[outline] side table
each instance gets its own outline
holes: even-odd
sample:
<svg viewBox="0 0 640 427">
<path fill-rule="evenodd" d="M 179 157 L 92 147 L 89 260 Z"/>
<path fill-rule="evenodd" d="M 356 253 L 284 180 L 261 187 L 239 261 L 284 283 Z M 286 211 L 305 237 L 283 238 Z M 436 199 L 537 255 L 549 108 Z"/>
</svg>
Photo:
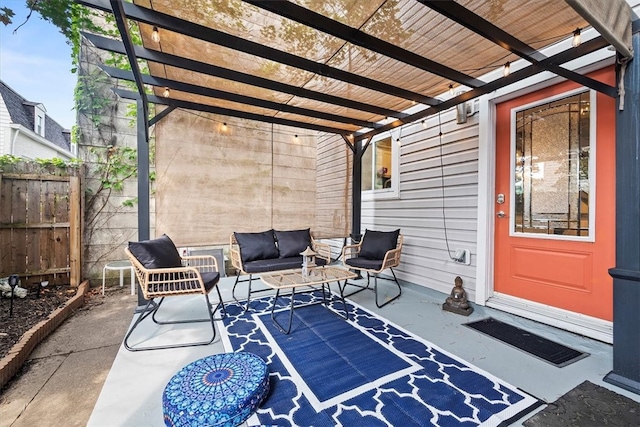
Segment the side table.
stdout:
<svg viewBox="0 0 640 427">
<path fill-rule="evenodd" d="M 124 271 L 128 269 L 130 273 L 131 295 L 135 295 L 135 275 L 133 267 L 130 261 L 113 261 L 108 263 L 103 267 L 102 288 L 102 293 L 104 296 L 106 274 L 107 270 L 114 270 L 119 271 L 120 277 L 120 287 L 123 287 L 124 281 Z"/>
</svg>

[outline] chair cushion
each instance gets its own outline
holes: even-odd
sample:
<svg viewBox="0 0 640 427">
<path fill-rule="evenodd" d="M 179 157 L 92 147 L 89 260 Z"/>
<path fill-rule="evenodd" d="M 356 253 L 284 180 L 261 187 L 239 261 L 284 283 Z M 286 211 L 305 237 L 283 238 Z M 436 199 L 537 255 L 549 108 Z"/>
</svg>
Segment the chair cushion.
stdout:
<svg viewBox="0 0 640 427">
<path fill-rule="evenodd" d="M 173 268 L 182 266 L 182 259 L 175 245 L 167 235 L 165 233 L 160 237 L 155 239 L 137 242 L 129 242 L 128 247 L 130 251 L 144 267 L 149 269 L 164 268 Z"/>
<path fill-rule="evenodd" d="M 305 251 L 307 247 L 311 247 L 311 241 L 310 230 L 308 227 L 307 229 L 287 231 L 280 231 L 276 230 L 274 231 L 278 245 L 279 255 L 280 258 L 299 256 L 301 252 Z"/>
<path fill-rule="evenodd" d="M 371 270 L 377 271 L 381 269 L 383 260 L 384 259 L 374 260 L 361 257 L 355 257 L 357 258 L 352 258 L 345 260 L 345 263 L 350 266 L 358 269 Z"/>
<path fill-rule="evenodd" d="M 162 394 L 162 404 L 164 424 L 168 426 L 203 426 L 230 427 L 242 425 L 259 406 L 269 393 L 270 387 L 269 367 L 258 355 L 247 352 L 213 354 L 185 366 L 170 379 Z"/>
<path fill-rule="evenodd" d="M 235 232 L 234 234 L 239 246 L 241 258 L 243 263 L 263 259 L 279 258 L 278 248 L 277 248 L 273 229 L 258 233 L 241 233 Z"/>
<path fill-rule="evenodd" d="M 396 248 L 400 229 L 388 232 L 368 230 L 367 229 L 363 238 L 361 247 L 358 256 L 364 258 L 374 260 L 383 260 L 386 253 L 387 252 Z"/>
</svg>

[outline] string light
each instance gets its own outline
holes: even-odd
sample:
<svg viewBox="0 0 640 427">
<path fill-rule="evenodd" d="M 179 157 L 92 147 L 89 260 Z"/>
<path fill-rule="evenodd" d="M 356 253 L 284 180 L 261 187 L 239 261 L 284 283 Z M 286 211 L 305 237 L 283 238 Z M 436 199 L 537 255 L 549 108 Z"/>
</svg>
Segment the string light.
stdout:
<svg viewBox="0 0 640 427">
<path fill-rule="evenodd" d="M 506 62 L 503 69 L 503 76 L 506 77 L 510 75 L 510 62 Z"/>
<path fill-rule="evenodd" d="M 572 46 L 575 47 L 579 46 L 581 43 L 581 32 L 580 28 L 577 28 L 573 33 Z"/>
<path fill-rule="evenodd" d="M 427 127 L 426 122 L 423 118 L 423 120 L 421 122 L 423 128 L 426 128 Z"/>
<path fill-rule="evenodd" d="M 170 89 L 167 87 L 166 86 L 163 92 L 163 97 L 168 98 L 170 97 Z"/>
<path fill-rule="evenodd" d="M 154 25 L 151 36 L 152 40 L 156 43 L 159 43 L 160 41 L 160 37 L 158 28 L 155 26 Z"/>
<path fill-rule="evenodd" d="M 453 84 L 450 84 L 448 90 L 449 90 L 449 94 L 452 95 L 454 95 L 454 89 Z"/>
<path fill-rule="evenodd" d="M 222 131 L 225 132 L 227 131 L 228 127 L 227 128 L 227 123 L 225 122 L 223 122 L 222 127 Z"/>
</svg>

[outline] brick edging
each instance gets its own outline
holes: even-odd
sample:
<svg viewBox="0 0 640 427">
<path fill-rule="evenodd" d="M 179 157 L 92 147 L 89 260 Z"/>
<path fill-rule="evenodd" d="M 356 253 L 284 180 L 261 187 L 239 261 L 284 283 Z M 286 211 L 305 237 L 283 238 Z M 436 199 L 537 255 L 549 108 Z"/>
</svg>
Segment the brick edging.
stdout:
<svg viewBox="0 0 640 427">
<path fill-rule="evenodd" d="M 76 310 L 84 304 L 84 298 L 85 294 L 89 289 L 89 281 L 84 281 L 79 286 L 75 296 L 66 301 L 63 306 L 55 310 L 44 320 L 35 325 L 29 330 L 23 334 L 22 338 L 11 348 L 7 355 L 0 360 L 0 388 L 10 381 L 25 363 L 33 349 L 52 332 Z"/>
</svg>

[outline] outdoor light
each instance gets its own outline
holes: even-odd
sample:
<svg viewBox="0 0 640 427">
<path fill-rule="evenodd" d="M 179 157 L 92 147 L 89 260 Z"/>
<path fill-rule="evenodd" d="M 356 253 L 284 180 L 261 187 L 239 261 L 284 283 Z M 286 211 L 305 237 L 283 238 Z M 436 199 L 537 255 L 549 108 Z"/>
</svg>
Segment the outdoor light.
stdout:
<svg viewBox="0 0 640 427">
<path fill-rule="evenodd" d="M 503 69 L 503 76 L 506 77 L 510 75 L 510 62 L 506 62 Z"/>
<path fill-rule="evenodd" d="M 426 128 L 427 127 L 426 122 L 423 118 L 423 120 L 421 122 L 423 128 Z"/>
<path fill-rule="evenodd" d="M 448 88 L 449 92 L 450 95 L 454 95 L 454 89 L 453 84 L 450 84 Z"/>
<path fill-rule="evenodd" d="M 160 41 L 160 37 L 158 29 L 156 26 L 154 26 L 152 32 L 151 37 L 152 39 L 155 43 L 159 43 Z"/>
<path fill-rule="evenodd" d="M 49 282 L 47 281 L 42 281 L 40 284 L 40 286 L 38 288 L 36 297 L 39 298 L 40 296 L 40 292 L 41 288 L 44 288 L 48 286 Z"/>
<path fill-rule="evenodd" d="M 12 316 L 13 312 L 13 307 L 14 293 L 15 289 L 18 284 L 19 280 L 19 276 L 15 274 L 9 276 L 9 285 L 11 289 L 10 310 L 9 315 Z"/>
<path fill-rule="evenodd" d="M 573 33 L 572 46 L 575 47 L 579 46 L 581 43 L 581 32 L 580 28 L 577 28 Z"/>
<path fill-rule="evenodd" d="M 222 129 L 223 132 L 226 132 L 227 130 L 227 123 L 225 122 L 223 122 Z"/>
<path fill-rule="evenodd" d="M 167 87 L 166 86 L 163 92 L 163 97 L 168 98 L 170 97 L 170 89 Z"/>
</svg>

